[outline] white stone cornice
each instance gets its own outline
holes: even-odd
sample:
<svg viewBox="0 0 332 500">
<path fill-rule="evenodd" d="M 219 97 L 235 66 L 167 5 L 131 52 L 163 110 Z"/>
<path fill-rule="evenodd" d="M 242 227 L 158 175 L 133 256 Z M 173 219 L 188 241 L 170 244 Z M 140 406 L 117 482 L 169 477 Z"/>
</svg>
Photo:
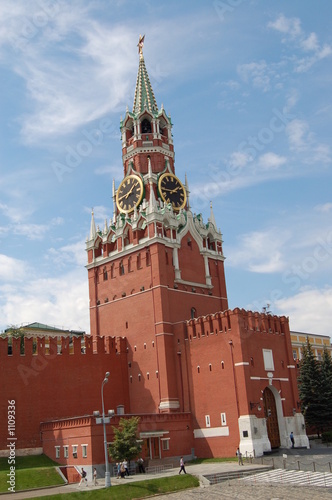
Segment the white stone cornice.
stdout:
<svg viewBox="0 0 332 500">
<path fill-rule="evenodd" d="M 180 279 L 175 279 L 174 282 L 178 284 L 181 284 L 185 286 L 188 286 L 196 288 L 196 287 L 199 288 L 210 289 L 214 287 L 205 283 L 201 283 L 188 281 Z M 191 291 L 190 293 L 192 293 Z"/>
<path fill-rule="evenodd" d="M 144 153 L 144 154 L 149 153 L 160 153 L 164 155 L 165 155 L 165 148 L 161 146 L 148 146 L 146 147 L 138 147 L 131 149 L 131 151 L 126 150 L 128 151 L 127 152 L 123 157 L 123 161 L 126 161 L 131 158 L 137 155 L 137 154 Z M 170 158 L 174 159 L 174 152 L 169 150 L 167 150 L 167 156 Z"/>
</svg>

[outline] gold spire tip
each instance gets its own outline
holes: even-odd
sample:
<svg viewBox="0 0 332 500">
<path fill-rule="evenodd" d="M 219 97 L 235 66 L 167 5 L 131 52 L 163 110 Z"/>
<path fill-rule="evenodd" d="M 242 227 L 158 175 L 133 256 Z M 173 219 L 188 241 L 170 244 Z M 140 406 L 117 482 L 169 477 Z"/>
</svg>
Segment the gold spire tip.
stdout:
<svg viewBox="0 0 332 500">
<path fill-rule="evenodd" d="M 138 51 L 140 58 L 143 58 L 143 50 L 145 35 L 139 35 L 139 41 L 137 45 L 138 47 Z"/>
</svg>

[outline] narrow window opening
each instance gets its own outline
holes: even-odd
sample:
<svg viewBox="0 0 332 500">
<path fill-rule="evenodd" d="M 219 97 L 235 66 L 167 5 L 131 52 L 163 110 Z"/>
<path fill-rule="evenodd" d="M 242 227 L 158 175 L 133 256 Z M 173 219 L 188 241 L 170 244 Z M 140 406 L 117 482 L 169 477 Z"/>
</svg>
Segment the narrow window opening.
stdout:
<svg viewBox="0 0 332 500">
<path fill-rule="evenodd" d="M 104 266 L 103 271 L 103 277 L 104 281 L 108 280 L 108 273 L 106 267 L 107 266 Z"/>
</svg>

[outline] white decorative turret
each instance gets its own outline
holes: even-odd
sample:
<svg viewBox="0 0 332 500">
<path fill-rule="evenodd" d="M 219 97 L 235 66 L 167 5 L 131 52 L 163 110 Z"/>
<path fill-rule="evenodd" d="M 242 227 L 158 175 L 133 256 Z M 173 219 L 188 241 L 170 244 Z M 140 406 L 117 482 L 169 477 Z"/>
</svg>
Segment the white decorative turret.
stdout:
<svg viewBox="0 0 332 500">
<path fill-rule="evenodd" d="M 92 208 L 91 219 L 90 230 L 89 239 L 90 241 L 94 239 L 96 235 L 96 228 L 95 224 L 94 215 L 93 209 Z"/>
<path fill-rule="evenodd" d="M 210 217 L 208 219 L 209 223 L 213 225 L 215 230 L 217 230 L 217 226 L 215 218 L 213 211 L 212 204 L 212 200 L 210 203 Z"/>
<path fill-rule="evenodd" d="M 188 184 L 187 175 L 185 172 L 185 185 L 187 200 L 187 207 L 189 211 L 191 207 L 190 206 L 189 194 L 190 194 L 189 188 Z"/>
<path fill-rule="evenodd" d="M 116 194 L 115 185 L 115 181 L 113 178 L 112 189 L 113 206 L 113 220 L 114 218 L 114 214 L 115 216 L 117 211 L 116 208 Z"/>
<path fill-rule="evenodd" d="M 147 179 L 149 183 L 150 189 L 149 201 L 149 205 L 148 212 L 151 213 L 155 211 L 157 206 L 156 200 L 153 187 L 154 183 L 150 156 L 148 156 L 148 172 Z"/>
</svg>

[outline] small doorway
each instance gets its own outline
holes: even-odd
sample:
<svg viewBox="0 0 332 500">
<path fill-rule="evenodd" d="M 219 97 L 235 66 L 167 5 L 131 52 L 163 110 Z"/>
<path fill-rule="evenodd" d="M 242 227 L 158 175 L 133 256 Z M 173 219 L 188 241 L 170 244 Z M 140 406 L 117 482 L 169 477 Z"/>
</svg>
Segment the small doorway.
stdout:
<svg viewBox="0 0 332 500">
<path fill-rule="evenodd" d="M 149 439 L 143 439 L 142 450 L 142 456 L 147 459 L 151 458 L 150 457 L 149 446 Z"/>
<path fill-rule="evenodd" d="M 278 417 L 276 407 L 275 398 L 272 391 L 267 387 L 263 393 L 263 397 L 266 420 L 267 426 L 267 433 L 271 444 L 271 448 L 280 448 L 280 435 L 279 430 Z"/>
<path fill-rule="evenodd" d="M 152 437 L 151 436 L 150 441 L 151 459 L 157 459 L 161 458 L 160 455 L 160 450 L 159 441 L 160 443 L 159 437 Z"/>
</svg>

